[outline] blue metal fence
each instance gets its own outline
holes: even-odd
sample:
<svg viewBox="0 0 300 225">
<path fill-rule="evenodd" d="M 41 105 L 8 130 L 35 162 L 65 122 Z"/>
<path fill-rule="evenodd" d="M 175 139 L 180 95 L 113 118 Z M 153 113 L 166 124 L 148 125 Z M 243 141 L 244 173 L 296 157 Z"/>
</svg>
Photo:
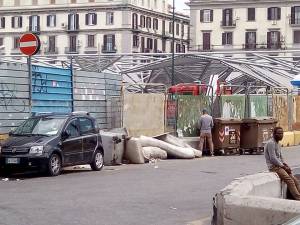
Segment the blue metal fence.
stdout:
<svg viewBox="0 0 300 225">
<path fill-rule="evenodd" d="M 72 112 L 73 105 L 72 104 L 73 99 L 72 84 L 72 74 L 70 69 L 51 68 L 47 67 L 37 66 L 32 66 L 32 113 L 41 112 L 58 112 L 63 113 Z"/>
</svg>

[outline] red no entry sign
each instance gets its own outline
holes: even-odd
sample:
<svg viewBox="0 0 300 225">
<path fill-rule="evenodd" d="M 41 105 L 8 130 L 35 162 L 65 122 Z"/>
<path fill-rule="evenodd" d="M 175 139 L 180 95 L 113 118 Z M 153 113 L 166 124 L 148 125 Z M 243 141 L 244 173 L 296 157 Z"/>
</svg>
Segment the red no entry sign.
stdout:
<svg viewBox="0 0 300 225">
<path fill-rule="evenodd" d="M 24 54 L 30 56 L 34 55 L 35 54 L 39 51 L 40 47 L 40 41 L 38 36 L 34 34 L 30 33 L 27 33 L 22 36 L 19 41 L 20 43 L 20 51 Z"/>
</svg>

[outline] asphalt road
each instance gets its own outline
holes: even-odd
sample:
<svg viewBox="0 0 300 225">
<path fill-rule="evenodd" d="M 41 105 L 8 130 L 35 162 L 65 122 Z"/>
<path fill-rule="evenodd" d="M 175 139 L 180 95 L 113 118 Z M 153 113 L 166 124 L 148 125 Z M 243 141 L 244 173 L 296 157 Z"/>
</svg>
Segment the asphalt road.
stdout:
<svg viewBox="0 0 300 225">
<path fill-rule="evenodd" d="M 17 175 L 8 180 L 4 178 L 0 178 L 0 225 L 188 225 L 199 224 L 211 215 L 212 198 L 216 192 L 231 182 L 234 178 L 267 170 L 266 168 L 263 155 L 246 155 L 242 156 L 228 156 L 187 160 L 173 160 L 161 161 L 156 164 L 134 165 L 124 165 L 116 167 L 105 167 L 101 172 L 94 172 L 84 169 L 67 170 L 59 177 L 43 177 L 39 174 Z M 285 160 L 293 167 L 300 167 L 300 147 L 294 147 L 284 151 Z"/>
</svg>

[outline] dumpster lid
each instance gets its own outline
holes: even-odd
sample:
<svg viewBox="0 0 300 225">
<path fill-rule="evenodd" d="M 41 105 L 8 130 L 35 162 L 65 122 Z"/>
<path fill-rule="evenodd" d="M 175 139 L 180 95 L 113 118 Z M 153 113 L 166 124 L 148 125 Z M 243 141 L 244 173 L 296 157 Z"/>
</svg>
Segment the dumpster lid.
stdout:
<svg viewBox="0 0 300 225">
<path fill-rule="evenodd" d="M 246 118 L 241 121 L 244 123 L 257 123 L 261 124 L 265 123 L 267 124 L 271 123 L 275 123 L 278 121 L 274 118 L 270 117 L 256 117 L 254 118 Z"/>
<path fill-rule="evenodd" d="M 215 118 L 214 121 L 215 123 L 230 124 L 238 124 L 242 123 L 242 120 L 241 119 L 233 118 Z"/>
</svg>

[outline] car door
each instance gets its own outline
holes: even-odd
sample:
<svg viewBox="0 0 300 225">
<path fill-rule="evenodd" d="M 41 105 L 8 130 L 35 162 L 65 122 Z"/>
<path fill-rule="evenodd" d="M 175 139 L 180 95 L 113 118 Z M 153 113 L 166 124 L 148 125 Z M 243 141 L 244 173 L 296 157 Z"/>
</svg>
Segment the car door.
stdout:
<svg viewBox="0 0 300 225">
<path fill-rule="evenodd" d="M 83 161 L 82 148 L 82 138 L 80 135 L 79 123 L 77 118 L 76 118 L 69 121 L 64 130 L 64 132 L 68 134 L 68 136 L 62 143 L 62 150 L 64 155 L 65 163 L 66 164 L 70 165 L 79 163 Z"/>
<path fill-rule="evenodd" d="M 97 138 L 96 131 L 93 120 L 89 119 L 91 118 L 84 117 L 80 117 L 79 120 L 80 129 L 80 133 L 82 137 L 83 145 L 83 157 L 85 162 L 90 162 L 94 151 L 97 146 Z"/>
</svg>

